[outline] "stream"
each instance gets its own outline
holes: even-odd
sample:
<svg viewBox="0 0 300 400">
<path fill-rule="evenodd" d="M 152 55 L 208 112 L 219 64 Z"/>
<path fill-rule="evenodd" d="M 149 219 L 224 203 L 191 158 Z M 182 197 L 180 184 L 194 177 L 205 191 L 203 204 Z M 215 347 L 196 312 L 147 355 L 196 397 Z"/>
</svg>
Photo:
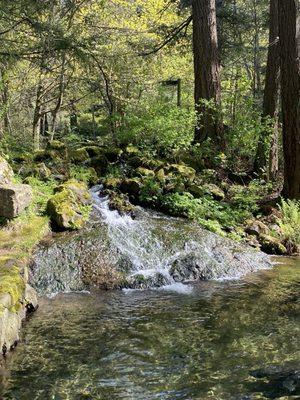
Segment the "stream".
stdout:
<svg viewBox="0 0 300 400">
<path fill-rule="evenodd" d="M 204 230 L 190 222 L 139 209 L 135 220 L 108 209 L 107 198 L 99 196 L 99 187 L 93 190 L 94 210 L 93 223 L 78 235 L 58 236 L 55 241 L 41 246 L 32 269 L 32 281 L 40 295 L 40 308 L 29 318 L 22 331 L 22 339 L 15 351 L 10 354 L 0 372 L 0 399 L 9 400 L 126 400 L 213 400 L 300 399 L 300 258 L 275 258 L 272 269 L 268 256 Z M 99 278 L 99 268 L 103 277 L 103 265 L 127 275 L 122 290 L 89 289 L 82 277 L 83 272 L 88 266 L 94 273 L 85 275 Z"/>
</svg>

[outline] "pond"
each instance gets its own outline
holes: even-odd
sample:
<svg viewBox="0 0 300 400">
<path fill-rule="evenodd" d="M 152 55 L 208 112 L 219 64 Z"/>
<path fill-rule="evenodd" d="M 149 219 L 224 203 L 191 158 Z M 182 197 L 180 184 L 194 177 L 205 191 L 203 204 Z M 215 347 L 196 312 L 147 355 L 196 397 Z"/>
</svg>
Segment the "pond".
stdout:
<svg viewBox="0 0 300 400">
<path fill-rule="evenodd" d="M 280 264 L 271 269 L 251 274 L 241 280 L 208 281 L 190 286 L 188 290 L 178 292 L 164 289 L 155 290 L 99 291 L 88 293 L 60 294 L 53 298 L 43 298 L 37 311 L 26 324 L 22 333 L 22 341 L 6 362 L 2 375 L 0 398 L 21 400 L 72 399 L 99 399 L 103 400 L 126 399 L 142 400 L 209 399 L 300 399 L 300 259 L 282 259 Z"/>
</svg>

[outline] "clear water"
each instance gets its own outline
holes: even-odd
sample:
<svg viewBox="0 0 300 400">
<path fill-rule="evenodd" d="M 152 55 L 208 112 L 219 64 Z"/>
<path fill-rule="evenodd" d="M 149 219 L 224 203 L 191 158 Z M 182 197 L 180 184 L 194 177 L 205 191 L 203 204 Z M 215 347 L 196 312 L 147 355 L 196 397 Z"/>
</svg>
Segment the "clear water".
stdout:
<svg viewBox="0 0 300 400">
<path fill-rule="evenodd" d="M 52 299 L 43 299 L 40 308 L 30 319 L 23 330 L 23 340 L 9 359 L 1 373 L 2 379 L 0 398 L 21 400 L 96 399 L 103 400 L 126 399 L 139 400 L 214 399 L 300 399 L 300 390 L 291 379 L 277 379 L 273 377 L 258 379 L 252 376 L 254 370 L 273 366 L 282 371 L 288 370 L 292 373 L 300 367 L 300 260 L 285 260 L 285 265 L 276 266 L 273 270 L 261 271 L 250 276 L 241 281 L 203 282 L 184 293 L 168 290 L 97 292 L 89 294 L 61 294 Z"/>
</svg>

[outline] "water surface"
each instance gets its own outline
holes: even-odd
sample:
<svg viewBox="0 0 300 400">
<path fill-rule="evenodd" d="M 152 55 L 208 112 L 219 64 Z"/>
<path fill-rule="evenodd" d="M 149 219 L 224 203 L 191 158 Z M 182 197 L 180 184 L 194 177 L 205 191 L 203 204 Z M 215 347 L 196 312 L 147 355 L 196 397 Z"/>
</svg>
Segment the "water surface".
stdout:
<svg viewBox="0 0 300 400">
<path fill-rule="evenodd" d="M 99 399 L 103 400 L 126 399 L 138 400 L 215 399 L 300 399 L 299 381 L 288 377 L 300 371 L 300 259 L 286 261 L 272 270 L 259 272 L 238 281 L 204 282 L 183 293 L 163 290 L 154 290 L 119 292 L 97 292 L 90 294 L 61 294 L 52 299 L 43 299 L 39 309 L 25 326 L 21 343 L 7 362 L 10 372 L 2 372 L 2 384 L 0 392 L 4 399 L 30 400 L 65 399 Z M 268 368 L 276 372 L 262 379 L 254 378 L 255 371 Z"/>
</svg>

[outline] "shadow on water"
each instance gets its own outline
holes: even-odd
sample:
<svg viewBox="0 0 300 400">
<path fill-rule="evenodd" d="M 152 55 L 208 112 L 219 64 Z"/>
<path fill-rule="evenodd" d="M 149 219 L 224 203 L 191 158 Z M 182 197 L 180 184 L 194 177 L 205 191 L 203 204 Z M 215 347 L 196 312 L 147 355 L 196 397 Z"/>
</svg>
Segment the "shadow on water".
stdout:
<svg viewBox="0 0 300 400">
<path fill-rule="evenodd" d="M 278 265 L 273 270 L 261 271 L 238 281 L 225 281 L 205 282 L 195 285 L 189 294 L 163 290 L 96 292 L 89 294 L 78 294 L 59 295 L 52 299 L 42 299 L 41 307 L 26 325 L 23 334 L 23 341 L 7 362 L 6 369 L 2 371 L 2 398 L 7 399 L 29 400 L 64 399 L 132 399 L 136 400 L 215 399 L 299 399 L 300 321 L 300 260 L 283 260 L 285 265 Z"/>
</svg>

